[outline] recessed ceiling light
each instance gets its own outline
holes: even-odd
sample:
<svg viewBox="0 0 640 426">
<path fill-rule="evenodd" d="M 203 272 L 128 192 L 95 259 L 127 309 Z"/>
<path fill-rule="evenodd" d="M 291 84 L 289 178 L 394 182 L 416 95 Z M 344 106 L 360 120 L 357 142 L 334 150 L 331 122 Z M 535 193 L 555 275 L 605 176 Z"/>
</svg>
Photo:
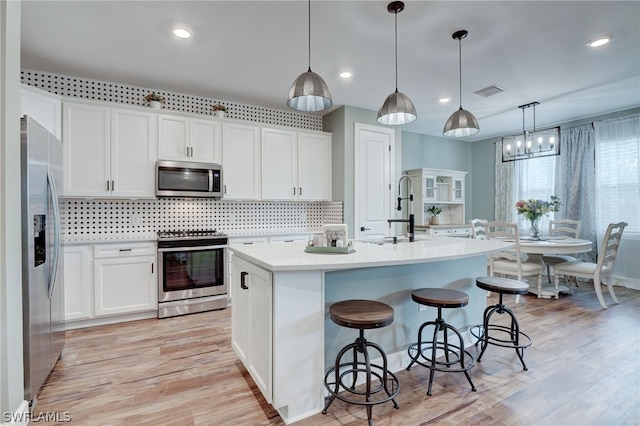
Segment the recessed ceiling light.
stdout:
<svg viewBox="0 0 640 426">
<path fill-rule="evenodd" d="M 352 75 L 352 73 L 348 71 L 344 71 L 339 74 L 340 77 L 344 79 L 350 78 Z"/>
<path fill-rule="evenodd" d="M 441 97 L 437 100 L 441 103 L 447 103 L 451 101 L 451 98 L 444 96 L 446 97 Z"/>
<path fill-rule="evenodd" d="M 592 47 L 599 47 L 603 46 L 607 44 L 612 40 L 613 36 L 611 35 L 602 35 L 604 36 L 599 36 L 591 40 L 587 43 L 587 46 Z"/>
<path fill-rule="evenodd" d="M 180 38 L 185 39 L 189 38 L 191 37 L 191 33 L 187 30 L 186 29 L 178 28 L 173 31 L 174 35 L 175 35 Z"/>
</svg>

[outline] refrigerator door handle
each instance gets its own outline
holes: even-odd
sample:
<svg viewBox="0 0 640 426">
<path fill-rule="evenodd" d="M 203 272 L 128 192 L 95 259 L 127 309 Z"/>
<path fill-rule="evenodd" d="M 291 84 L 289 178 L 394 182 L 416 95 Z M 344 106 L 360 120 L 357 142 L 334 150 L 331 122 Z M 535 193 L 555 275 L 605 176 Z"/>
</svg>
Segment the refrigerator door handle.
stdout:
<svg viewBox="0 0 640 426">
<path fill-rule="evenodd" d="M 50 300 L 54 292 L 58 268 L 58 263 L 60 247 L 60 226 L 59 207 L 54 177 L 50 169 L 48 171 L 47 178 L 48 188 L 52 199 L 52 203 L 54 219 L 54 236 L 55 244 L 54 242 L 53 266 L 48 287 L 48 295 Z"/>
</svg>

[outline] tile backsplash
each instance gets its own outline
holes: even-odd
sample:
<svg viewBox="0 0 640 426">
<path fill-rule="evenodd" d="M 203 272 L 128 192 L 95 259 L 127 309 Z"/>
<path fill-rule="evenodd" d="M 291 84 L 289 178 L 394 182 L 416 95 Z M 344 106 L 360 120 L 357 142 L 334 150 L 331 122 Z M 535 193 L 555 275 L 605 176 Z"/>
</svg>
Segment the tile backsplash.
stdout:
<svg viewBox="0 0 640 426">
<path fill-rule="evenodd" d="M 218 201 L 203 199 L 162 198 L 154 200 L 130 200 L 66 199 L 62 207 L 62 220 L 65 241 L 69 242 L 123 235 L 133 238 L 155 235 L 157 231 L 180 230 L 217 229 L 230 235 L 242 235 L 297 232 L 313 230 L 319 230 L 322 224 L 335 224 L 343 222 L 343 209 L 342 202 L 314 202 Z"/>
</svg>

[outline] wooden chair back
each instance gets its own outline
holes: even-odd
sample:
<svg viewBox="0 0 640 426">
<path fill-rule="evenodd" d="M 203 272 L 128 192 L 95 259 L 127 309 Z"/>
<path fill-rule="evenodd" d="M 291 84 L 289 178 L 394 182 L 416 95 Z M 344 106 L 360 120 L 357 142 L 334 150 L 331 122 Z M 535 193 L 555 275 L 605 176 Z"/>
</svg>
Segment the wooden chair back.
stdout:
<svg viewBox="0 0 640 426">
<path fill-rule="evenodd" d="M 471 238 L 478 239 L 487 239 L 486 232 L 486 227 L 488 220 L 475 218 L 469 221 L 471 232 Z"/>
</svg>

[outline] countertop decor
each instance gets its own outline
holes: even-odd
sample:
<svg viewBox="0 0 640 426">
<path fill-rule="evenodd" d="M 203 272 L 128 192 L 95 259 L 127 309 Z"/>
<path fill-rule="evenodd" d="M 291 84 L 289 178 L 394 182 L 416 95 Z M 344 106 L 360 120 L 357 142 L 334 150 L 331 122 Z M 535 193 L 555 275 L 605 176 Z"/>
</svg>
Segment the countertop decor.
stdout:
<svg viewBox="0 0 640 426">
<path fill-rule="evenodd" d="M 515 206 L 518 215 L 524 216 L 530 223 L 530 235 L 532 240 L 540 240 L 540 231 L 539 226 L 541 218 L 551 212 L 555 212 L 559 211 L 561 203 L 557 196 L 551 195 L 551 201 L 546 201 L 538 199 L 518 200 Z"/>
</svg>

